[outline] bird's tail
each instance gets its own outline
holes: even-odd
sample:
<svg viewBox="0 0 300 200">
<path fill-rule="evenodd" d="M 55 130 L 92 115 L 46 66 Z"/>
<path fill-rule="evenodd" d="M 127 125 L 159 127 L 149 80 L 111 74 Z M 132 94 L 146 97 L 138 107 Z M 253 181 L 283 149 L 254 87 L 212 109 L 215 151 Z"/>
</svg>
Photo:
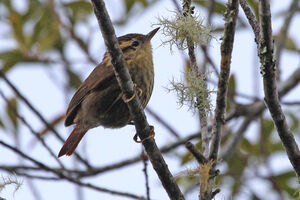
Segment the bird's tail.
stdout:
<svg viewBox="0 0 300 200">
<path fill-rule="evenodd" d="M 76 126 L 68 138 L 65 142 L 58 155 L 58 157 L 60 157 L 64 155 L 70 156 L 75 150 L 82 138 L 88 130 L 84 129 L 80 128 L 82 127 Z"/>
</svg>

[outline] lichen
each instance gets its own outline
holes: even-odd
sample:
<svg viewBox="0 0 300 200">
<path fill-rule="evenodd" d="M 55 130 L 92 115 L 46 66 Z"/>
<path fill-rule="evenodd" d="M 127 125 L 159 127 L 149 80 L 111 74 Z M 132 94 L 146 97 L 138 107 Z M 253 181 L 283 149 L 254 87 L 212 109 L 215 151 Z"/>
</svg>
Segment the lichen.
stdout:
<svg viewBox="0 0 300 200">
<path fill-rule="evenodd" d="M 23 183 L 23 181 L 18 180 L 17 175 L 15 174 L 11 174 L 13 175 L 10 175 L 6 177 L 2 176 L 1 178 L 2 180 L 0 182 L 0 192 L 6 187 L 9 185 L 15 185 L 14 191 L 13 193 L 14 195 L 16 191 L 19 190 Z"/>
<path fill-rule="evenodd" d="M 177 103 L 181 106 L 186 105 L 192 110 L 195 112 L 197 109 L 206 112 L 204 113 L 209 113 L 211 110 L 211 105 L 210 96 L 213 91 L 208 90 L 207 87 L 206 78 L 206 74 L 197 74 L 197 72 L 193 71 L 187 71 L 189 72 L 185 72 L 186 83 L 183 82 L 185 81 L 175 81 L 174 79 L 170 82 L 170 86 L 167 90 L 176 92 L 177 96 Z"/>
<path fill-rule="evenodd" d="M 211 27 L 203 25 L 203 18 L 196 14 L 193 16 L 184 16 L 179 13 L 175 12 L 173 19 L 168 19 L 163 17 L 159 17 L 158 20 L 159 22 L 156 24 L 154 24 L 162 27 L 162 34 L 166 36 L 166 39 L 161 44 L 170 44 L 170 51 L 175 44 L 180 50 L 184 50 L 188 48 L 187 43 L 187 38 L 196 45 L 207 45 L 212 37 L 211 31 Z"/>
</svg>

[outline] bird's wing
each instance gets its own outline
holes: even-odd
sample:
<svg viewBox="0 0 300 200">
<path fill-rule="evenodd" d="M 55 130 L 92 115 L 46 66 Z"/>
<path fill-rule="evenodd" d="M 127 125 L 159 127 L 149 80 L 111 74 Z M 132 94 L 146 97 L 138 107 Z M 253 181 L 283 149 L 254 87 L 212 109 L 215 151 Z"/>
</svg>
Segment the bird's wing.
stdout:
<svg viewBox="0 0 300 200">
<path fill-rule="evenodd" d="M 72 98 L 69 104 L 66 114 L 65 126 L 68 126 L 74 123 L 74 119 L 81 104 L 81 103 L 90 92 L 95 89 L 100 90 L 105 88 L 110 85 L 110 82 L 116 80 L 112 77 L 116 76 L 114 74 L 113 68 L 111 65 L 107 65 L 99 64 L 92 72 L 88 77 L 81 85 L 76 92 Z"/>
</svg>

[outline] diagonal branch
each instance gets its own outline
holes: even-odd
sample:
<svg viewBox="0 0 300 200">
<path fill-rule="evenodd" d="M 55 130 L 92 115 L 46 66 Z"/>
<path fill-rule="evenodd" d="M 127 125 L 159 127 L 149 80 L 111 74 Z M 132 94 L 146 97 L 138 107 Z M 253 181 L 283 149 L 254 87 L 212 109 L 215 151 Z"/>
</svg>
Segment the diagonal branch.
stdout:
<svg viewBox="0 0 300 200">
<path fill-rule="evenodd" d="M 1 140 L 0 141 L 0 145 L 1 145 L 9 149 L 15 153 L 30 161 L 36 165 L 40 168 L 44 169 L 46 171 L 51 172 L 58 176 L 59 178 L 67 180 L 75 184 L 99 191 L 107 193 L 114 195 L 117 195 L 134 199 L 143 200 L 146 198 L 139 196 L 130 193 L 117 191 L 105 188 L 99 187 L 90 183 L 85 183 L 79 180 L 66 175 L 63 173 L 59 171 L 57 171 L 51 167 L 50 167 L 35 159 L 22 152 L 18 149 L 17 148 L 10 145 Z M 4 168 L 3 168 L 1 169 L 8 170 Z"/>
<path fill-rule="evenodd" d="M 14 92 L 30 109 L 44 124 L 48 129 L 52 131 L 57 138 L 63 143 L 64 141 L 62 137 L 59 134 L 54 128 L 55 127 L 51 126 L 38 110 L 29 102 L 29 100 L 24 97 L 24 96 L 5 75 L 4 72 L 3 73 L 0 69 L 0 76 Z M 78 154 L 75 152 L 74 154 L 78 160 L 79 160 L 85 165 L 89 168 L 91 168 L 90 164 L 85 160 Z"/>
<path fill-rule="evenodd" d="M 243 107 L 243 111 L 239 114 L 236 116 L 244 116 L 246 117 L 241 124 L 239 128 L 235 134 L 224 146 L 224 148 L 221 155 L 222 160 L 227 160 L 233 153 L 239 144 L 243 137 L 250 123 L 264 112 L 265 108 L 266 108 L 264 103 L 263 100 L 262 100 L 250 105 L 248 105 Z M 299 84 L 300 80 L 300 68 L 299 66 L 283 83 L 282 81 L 278 87 L 278 92 L 280 100 L 283 96 L 284 96 Z"/>
<path fill-rule="evenodd" d="M 58 159 L 56 155 L 46 143 L 44 139 L 41 137 L 39 137 L 39 135 L 32 127 L 23 116 L 18 113 L 17 111 L 11 104 L 2 91 L 1 89 L 0 91 L 0 95 L 6 102 L 10 110 L 16 115 L 18 119 L 20 119 L 23 123 L 30 131 L 41 143 L 55 160 L 56 160 L 61 167 L 62 169 L 66 169 L 65 168 L 62 162 Z"/>
<path fill-rule="evenodd" d="M 293 135 L 288 126 L 283 112 L 279 100 L 278 91 L 277 89 L 276 72 L 273 50 L 272 30 L 271 23 L 271 16 L 269 0 L 260 0 L 259 3 L 259 11 L 261 24 L 261 39 L 259 47 L 259 53 L 261 65 L 261 72 L 263 76 L 263 80 L 265 97 L 265 101 L 268 108 L 270 112 L 281 140 L 287 152 L 288 157 L 294 168 L 297 174 L 298 178 L 300 178 L 300 152 L 296 142 Z"/>
<path fill-rule="evenodd" d="M 248 21 L 252 28 L 255 36 L 255 41 L 257 44 L 258 46 L 260 39 L 260 27 L 253 12 L 250 7 L 246 0 L 240 0 L 240 4 L 248 20 Z"/>
<path fill-rule="evenodd" d="M 126 98 L 132 97 L 136 93 L 127 67 L 125 62 L 123 58 L 122 52 L 118 43 L 115 33 L 114 29 L 107 11 L 103 0 L 92 0 L 93 5 L 95 14 L 98 20 L 99 25 L 107 47 L 108 52 L 110 55 L 116 77 L 122 91 Z M 183 200 L 184 198 L 180 190 L 168 168 L 154 140 L 155 139 L 147 139 L 142 143 L 152 164 L 152 165 L 161 181 L 163 186 L 171 199 Z M 131 101 L 127 103 L 129 109 L 135 125 L 138 136 L 142 139 L 148 138 L 150 136 L 151 132 L 150 128 L 143 110 L 139 102 L 138 96 L 136 94 L 135 98 Z"/>
</svg>

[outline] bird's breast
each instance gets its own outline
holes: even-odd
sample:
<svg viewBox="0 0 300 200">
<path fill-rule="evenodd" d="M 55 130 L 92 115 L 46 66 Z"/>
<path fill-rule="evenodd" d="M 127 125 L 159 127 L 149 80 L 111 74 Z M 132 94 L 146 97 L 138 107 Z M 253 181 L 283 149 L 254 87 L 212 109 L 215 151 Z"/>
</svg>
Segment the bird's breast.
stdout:
<svg viewBox="0 0 300 200">
<path fill-rule="evenodd" d="M 154 78 L 154 72 L 152 58 L 151 60 L 147 59 L 141 60 L 141 58 L 138 62 L 134 62 L 128 63 L 128 65 L 129 71 L 133 81 L 137 86 L 139 88 L 143 91 L 142 92 L 141 96 L 139 96 L 142 107 L 145 108 L 151 96 L 153 90 Z"/>
</svg>

